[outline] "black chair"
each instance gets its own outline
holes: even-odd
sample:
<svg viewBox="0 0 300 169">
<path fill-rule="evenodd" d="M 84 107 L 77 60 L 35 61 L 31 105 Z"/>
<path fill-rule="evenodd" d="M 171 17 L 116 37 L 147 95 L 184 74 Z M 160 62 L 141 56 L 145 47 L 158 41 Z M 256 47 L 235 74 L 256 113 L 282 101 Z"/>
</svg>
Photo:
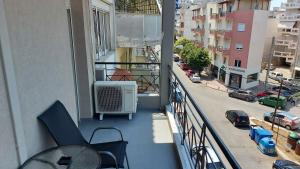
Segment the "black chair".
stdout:
<svg viewBox="0 0 300 169">
<path fill-rule="evenodd" d="M 101 168 L 124 168 L 124 159 L 126 158 L 127 167 L 129 168 L 128 158 L 126 152 L 126 147 L 128 142 L 123 140 L 123 137 L 121 131 L 115 128 L 105 128 L 101 127 L 94 129 L 88 143 L 85 139 L 70 116 L 64 105 L 60 101 L 56 101 L 56 102 L 40 115 L 37 117 L 39 121 L 41 121 L 46 127 L 57 145 L 85 145 L 87 144 L 94 148 L 101 154 L 102 162 Z M 95 144 L 91 142 L 96 132 L 103 129 L 106 130 L 110 130 L 110 129 L 119 133 L 121 138 L 119 141 L 108 142 L 102 143 L 97 143 Z"/>
</svg>

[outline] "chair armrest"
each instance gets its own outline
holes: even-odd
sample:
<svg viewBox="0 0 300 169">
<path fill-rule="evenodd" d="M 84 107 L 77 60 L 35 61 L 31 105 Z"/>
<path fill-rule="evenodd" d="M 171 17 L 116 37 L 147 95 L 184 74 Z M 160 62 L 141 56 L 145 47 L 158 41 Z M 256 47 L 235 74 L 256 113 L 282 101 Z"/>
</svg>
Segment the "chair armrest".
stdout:
<svg viewBox="0 0 300 169">
<path fill-rule="evenodd" d="M 96 132 L 102 130 L 112 130 L 117 131 L 120 135 L 122 141 L 123 141 L 123 137 L 122 133 L 119 129 L 112 127 L 99 127 L 95 129 L 94 130 L 90 138 L 89 143 L 90 144 Z"/>
<path fill-rule="evenodd" d="M 116 168 L 117 169 L 118 169 L 118 166 L 116 158 L 111 152 L 107 151 L 99 151 L 97 152 L 101 155 L 106 155 L 110 157 L 114 160 Z"/>
</svg>

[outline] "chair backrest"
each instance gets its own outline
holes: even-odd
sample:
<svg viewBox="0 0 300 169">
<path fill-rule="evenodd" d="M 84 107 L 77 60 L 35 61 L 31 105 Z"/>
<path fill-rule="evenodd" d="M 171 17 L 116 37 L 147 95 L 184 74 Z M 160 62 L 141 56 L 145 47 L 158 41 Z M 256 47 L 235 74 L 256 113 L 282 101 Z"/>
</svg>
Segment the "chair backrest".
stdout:
<svg viewBox="0 0 300 169">
<path fill-rule="evenodd" d="M 57 144 L 58 145 L 62 145 L 83 144 L 87 144 L 87 143 L 74 122 L 70 116 L 64 105 L 59 101 L 56 101 L 56 102 L 40 115 L 37 117 L 39 121 L 41 121 L 46 127 L 53 138 Z"/>
</svg>

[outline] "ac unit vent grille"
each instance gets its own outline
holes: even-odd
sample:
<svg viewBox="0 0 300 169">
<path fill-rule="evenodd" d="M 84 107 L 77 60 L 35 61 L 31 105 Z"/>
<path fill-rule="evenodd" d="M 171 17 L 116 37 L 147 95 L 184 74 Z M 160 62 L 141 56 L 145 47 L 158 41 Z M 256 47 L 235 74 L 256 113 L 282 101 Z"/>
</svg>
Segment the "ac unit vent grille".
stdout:
<svg viewBox="0 0 300 169">
<path fill-rule="evenodd" d="M 98 87 L 97 95 L 98 101 L 98 109 L 99 111 L 108 112 L 112 112 L 121 111 L 122 109 L 122 91 L 121 87 L 114 87 L 100 86 L 102 87 Z"/>
</svg>

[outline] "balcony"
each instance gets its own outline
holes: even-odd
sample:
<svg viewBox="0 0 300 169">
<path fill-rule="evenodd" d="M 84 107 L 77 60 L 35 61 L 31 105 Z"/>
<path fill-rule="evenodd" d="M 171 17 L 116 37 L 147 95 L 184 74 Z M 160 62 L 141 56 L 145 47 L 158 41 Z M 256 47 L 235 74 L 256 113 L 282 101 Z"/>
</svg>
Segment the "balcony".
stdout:
<svg viewBox="0 0 300 169">
<path fill-rule="evenodd" d="M 286 3 L 282 3 L 281 6 L 282 8 L 287 9 L 296 9 L 300 8 L 300 1 L 298 0 L 292 0 L 294 1 L 290 1 Z"/>
<path fill-rule="evenodd" d="M 197 47 L 202 48 L 204 47 L 204 43 L 196 40 L 195 39 L 194 43 Z"/>
<path fill-rule="evenodd" d="M 274 57 L 279 57 L 287 59 L 286 60 L 286 62 L 291 63 L 293 63 L 295 59 L 295 56 L 291 53 L 293 52 L 285 52 L 277 51 L 275 50 L 273 54 Z"/>
<path fill-rule="evenodd" d="M 215 13 L 211 13 L 210 15 L 210 19 L 219 19 L 219 14 Z"/>
<path fill-rule="evenodd" d="M 292 40 L 288 40 L 276 39 L 275 41 L 275 45 L 281 46 L 285 46 L 289 48 L 290 49 L 296 49 L 297 47 L 297 43 Z"/>
<path fill-rule="evenodd" d="M 278 32 L 282 34 L 295 35 L 299 35 L 299 28 L 280 28 L 279 27 Z"/>
<path fill-rule="evenodd" d="M 217 29 L 211 29 L 209 30 L 210 34 L 212 34 L 214 36 L 218 35 L 217 34 Z"/>
<path fill-rule="evenodd" d="M 279 20 L 282 21 L 299 21 L 300 19 L 300 14 L 290 14 L 292 15 L 280 16 L 279 15 Z"/>
<path fill-rule="evenodd" d="M 159 94 L 159 86 L 160 70 L 159 72 L 160 67 L 160 63 L 136 63 L 116 62 L 96 62 L 96 66 L 98 66 L 97 70 L 100 72 L 98 73 L 103 75 L 101 80 L 106 81 L 136 81 L 138 86 L 138 93 L 141 94 Z M 152 60 L 156 61 L 155 60 L 150 58 L 149 59 L 145 57 L 145 59 Z"/>
<path fill-rule="evenodd" d="M 230 48 L 226 47 L 226 48 L 222 46 L 217 46 L 216 51 L 218 54 L 223 55 L 229 55 L 230 52 Z"/>
<path fill-rule="evenodd" d="M 122 131 L 124 139 L 129 142 L 127 150 L 128 157 L 130 161 L 130 168 L 135 169 L 153 168 L 170 169 L 180 169 L 180 162 L 177 158 L 177 153 L 174 144 L 173 140 L 173 136 L 170 128 L 167 116 L 163 113 L 158 110 L 152 109 L 138 109 L 136 113 L 131 121 L 128 120 L 126 116 L 104 116 L 104 120 L 100 122 L 99 120 L 93 119 L 83 119 L 79 125 L 80 128 L 83 134 L 88 139 L 92 133 L 93 129 L 100 127 L 114 126 Z M 115 135 L 108 132 L 103 132 L 102 138 L 100 133 L 96 139 L 103 140 L 112 140 L 116 138 Z"/>
<path fill-rule="evenodd" d="M 199 35 L 203 36 L 205 32 L 205 30 L 200 28 L 195 28 L 191 29 L 192 31 L 193 32 L 198 35 Z"/>
<path fill-rule="evenodd" d="M 212 51 L 212 52 L 216 52 L 216 46 L 214 45 L 209 44 L 208 47 L 208 49 Z"/>
<path fill-rule="evenodd" d="M 196 16 L 192 16 L 192 20 L 195 21 L 199 21 L 204 22 L 206 17 L 204 16 L 206 15 L 198 15 Z"/>
</svg>

